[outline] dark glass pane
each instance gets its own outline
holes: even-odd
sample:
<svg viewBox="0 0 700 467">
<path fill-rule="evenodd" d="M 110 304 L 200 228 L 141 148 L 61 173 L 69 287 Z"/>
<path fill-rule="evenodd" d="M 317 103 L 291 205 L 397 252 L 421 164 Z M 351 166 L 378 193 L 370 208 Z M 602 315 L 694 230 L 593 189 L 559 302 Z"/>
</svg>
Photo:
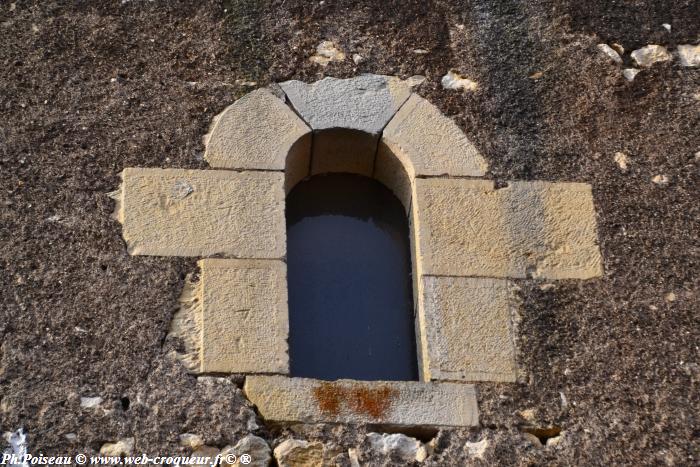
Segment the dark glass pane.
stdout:
<svg viewBox="0 0 700 467">
<path fill-rule="evenodd" d="M 290 325 L 290 354 L 292 375 L 330 380 L 344 378 L 363 380 L 417 380 L 417 365 L 412 300 L 409 228 L 403 206 L 388 189 L 376 181 L 362 176 L 343 174 L 330 174 L 314 177 L 296 186 L 287 197 L 288 282 Z"/>
</svg>

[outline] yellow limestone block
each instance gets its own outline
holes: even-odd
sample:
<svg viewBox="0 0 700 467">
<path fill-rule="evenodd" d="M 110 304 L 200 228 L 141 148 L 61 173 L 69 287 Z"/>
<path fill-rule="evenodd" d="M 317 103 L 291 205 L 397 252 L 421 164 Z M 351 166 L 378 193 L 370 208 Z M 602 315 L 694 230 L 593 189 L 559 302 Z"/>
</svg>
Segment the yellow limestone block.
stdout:
<svg viewBox="0 0 700 467">
<path fill-rule="evenodd" d="M 488 167 L 486 161 L 453 120 L 443 114 L 433 105 L 418 95 L 413 94 L 390 121 L 383 132 L 377 158 L 376 171 L 391 173 L 383 167 L 390 162 L 391 153 L 400 159 L 411 177 L 440 175 L 463 176 L 484 176 Z"/>
<path fill-rule="evenodd" d="M 200 261 L 201 337 L 201 372 L 246 373 L 288 373 L 289 364 L 287 343 L 288 329 L 286 266 L 282 260 L 249 260 L 205 259 Z"/>
<path fill-rule="evenodd" d="M 267 89 L 258 89 L 242 97 L 215 118 L 210 134 L 205 137 L 206 143 L 205 159 L 215 168 L 277 170 L 284 171 L 288 156 L 296 161 L 303 161 L 307 172 L 304 176 L 308 175 L 311 138 L 310 134 L 311 130 L 303 120 L 299 118 L 289 106 Z"/>
<path fill-rule="evenodd" d="M 461 427 L 478 425 L 478 410 L 474 386 L 462 383 L 404 381 L 360 381 L 348 380 L 326 381 L 303 378 L 290 378 L 282 376 L 248 376 L 244 388 L 246 395 L 257 407 L 261 415 L 268 421 L 308 423 L 351 423 L 355 424 L 372 423 L 399 426 L 440 427 Z"/>
<path fill-rule="evenodd" d="M 282 258 L 286 253 L 286 239 L 284 209 L 284 174 L 280 172 L 242 172 L 203 170 L 126 168 L 122 174 L 122 185 L 117 194 L 117 217 L 123 226 L 123 235 L 130 254 L 165 256 L 204 256 L 221 255 L 246 258 Z"/>
<path fill-rule="evenodd" d="M 584 279 L 600 276 L 602 272 L 602 263 L 597 241 L 595 213 L 590 185 L 580 183 L 510 182 L 507 187 L 495 189 L 493 181 L 462 179 L 432 179 L 415 179 L 414 219 L 416 240 L 418 245 L 417 261 L 418 273 L 423 275 L 507 277 L 519 278 L 536 277 L 555 279 Z"/>
<path fill-rule="evenodd" d="M 423 276 L 423 282 L 420 324 L 422 367 L 424 380 L 484 381 L 515 382 L 517 375 L 512 321 L 515 304 L 507 281 L 502 279 L 454 277 L 437 277 Z"/>
</svg>

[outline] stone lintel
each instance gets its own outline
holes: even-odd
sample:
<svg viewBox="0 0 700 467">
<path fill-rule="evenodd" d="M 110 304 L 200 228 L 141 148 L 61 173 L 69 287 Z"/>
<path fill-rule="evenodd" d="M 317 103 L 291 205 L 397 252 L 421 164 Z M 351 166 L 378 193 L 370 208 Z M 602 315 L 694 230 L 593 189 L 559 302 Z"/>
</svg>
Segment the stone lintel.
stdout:
<svg viewBox="0 0 700 467">
<path fill-rule="evenodd" d="M 590 184 L 511 181 L 506 188 L 495 189 L 493 181 L 464 179 L 418 178 L 415 182 L 414 217 L 416 239 L 418 246 L 417 261 L 419 275 L 464 276 L 566 279 L 587 279 L 602 275 L 602 262 L 597 242 L 596 221 Z"/>
<path fill-rule="evenodd" d="M 357 381 L 349 380 L 327 381 L 279 376 L 248 376 L 246 380 L 244 390 L 248 399 L 255 404 L 263 417 L 269 421 L 293 423 L 325 423 L 380 424 L 409 427 L 415 426 L 428 427 L 465 427 L 478 425 L 478 410 L 474 386 L 462 383 L 394 381 Z"/>
<path fill-rule="evenodd" d="M 288 345 L 288 322 L 286 266 L 282 260 L 205 259 L 200 261 L 201 339 L 201 373 L 266 373 L 287 374 L 289 370 Z"/>
<path fill-rule="evenodd" d="M 305 177 L 308 173 L 311 138 L 310 129 L 283 101 L 269 90 L 262 88 L 254 91 L 242 97 L 223 111 L 219 116 L 215 117 L 210 133 L 205 137 L 206 145 L 205 158 L 212 167 L 245 170 L 285 170 L 288 158 L 306 169 Z"/>
<path fill-rule="evenodd" d="M 508 281 L 502 279 L 422 276 L 421 305 L 419 309 L 420 336 L 423 380 L 516 382 L 517 374 L 513 328 L 514 300 Z"/>
<path fill-rule="evenodd" d="M 377 170 L 383 170 L 382 166 L 390 162 L 391 157 L 399 157 L 411 177 L 444 175 L 457 176 L 485 176 L 488 165 L 476 148 L 451 118 L 443 115 L 438 108 L 414 93 L 391 120 L 383 131 L 377 157 Z"/>
<path fill-rule="evenodd" d="M 130 254 L 164 256 L 206 256 L 221 255 L 246 258 L 282 258 L 286 251 L 286 232 L 284 212 L 284 174 L 280 172 L 242 172 L 202 170 L 128 168 L 122 172 L 122 184 L 117 194 L 117 217 L 123 226 L 123 236 Z"/>
</svg>

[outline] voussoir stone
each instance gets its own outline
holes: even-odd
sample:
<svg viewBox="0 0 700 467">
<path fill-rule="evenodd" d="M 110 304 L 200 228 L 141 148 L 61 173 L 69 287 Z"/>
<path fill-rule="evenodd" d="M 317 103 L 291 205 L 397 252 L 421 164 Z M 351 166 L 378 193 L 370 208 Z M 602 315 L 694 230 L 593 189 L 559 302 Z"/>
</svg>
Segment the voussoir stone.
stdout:
<svg viewBox="0 0 700 467">
<path fill-rule="evenodd" d="M 285 255 L 286 243 L 284 208 L 284 174 L 280 172 L 243 172 L 203 170 L 128 168 L 122 172 L 122 184 L 115 196 L 117 200 L 116 217 L 123 225 L 123 234 L 129 253 L 135 255 L 180 256 L 210 256 L 218 254 L 242 258 L 280 258 Z"/>
<path fill-rule="evenodd" d="M 289 364 L 287 340 L 288 336 L 288 325 L 286 265 L 280 260 L 205 259 L 198 262 L 200 268 L 199 297 L 201 313 L 201 373 L 288 373 Z"/>
<path fill-rule="evenodd" d="M 405 81 L 395 77 L 369 74 L 365 74 L 354 78 L 344 79 L 329 77 L 310 84 L 295 80 L 283 82 L 280 86 L 287 96 L 291 104 L 314 131 L 334 128 L 342 128 L 358 130 L 373 134 L 379 134 L 383 128 L 411 94 L 411 81 Z"/>
<path fill-rule="evenodd" d="M 532 277 L 555 279 L 584 279 L 600 276 L 602 272 L 602 262 L 598 245 L 595 213 L 590 185 L 579 183 L 510 182 L 507 187 L 496 189 L 492 180 L 432 179 L 415 179 L 414 223 L 418 248 L 417 271 L 420 275 L 503 277 L 523 278 Z"/>
<path fill-rule="evenodd" d="M 258 89 L 242 97 L 228 107 L 215 119 L 210 133 L 207 137 L 205 158 L 213 168 L 276 170 L 285 170 L 287 157 L 300 161 L 305 160 L 308 168 L 311 141 L 310 128 L 279 98 L 267 89 Z"/>
<path fill-rule="evenodd" d="M 396 159 L 400 160 L 410 177 L 443 175 L 458 176 L 483 176 L 488 168 L 488 164 L 475 147 L 453 120 L 445 116 L 433 105 L 421 97 L 413 94 L 388 124 L 383 132 L 377 156 L 375 175 L 380 180 L 391 177 L 393 172 L 392 161 Z"/>
<path fill-rule="evenodd" d="M 421 352 L 423 376 L 426 380 L 483 381 L 512 382 L 516 380 L 515 346 L 512 325 L 515 304 L 508 281 L 503 279 L 455 277 L 439 277 L 423 276 L 422 281 L 422 305 L 419 310 L 419 322 L 422 348 Z"/>
<path fill-rule="evenodd" d="M 342 423 L 361 424 L 372 423 L 405 426 L 452 427 L 478 425 L 478 411 L 474 387 L 465 383 L 401 381 L 374 381 L 364 382 L 348 380 L 326 381 L 303 378 L 290 378 L 282 376 L 256 376 L 247 376 L 244 390 L 246 395 L 257 407 L 261 415 L 268 421 L 306 423 Z"/>
</svg>

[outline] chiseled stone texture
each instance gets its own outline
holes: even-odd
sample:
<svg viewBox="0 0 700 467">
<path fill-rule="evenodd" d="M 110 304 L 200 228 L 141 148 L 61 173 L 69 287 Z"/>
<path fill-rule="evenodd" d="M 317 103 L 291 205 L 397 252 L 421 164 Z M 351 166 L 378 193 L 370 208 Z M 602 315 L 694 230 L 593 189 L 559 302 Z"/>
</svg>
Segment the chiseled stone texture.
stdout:
<svg viewBox="0 0 700 467">
<path fill-rule="evenodd" d="M 280 86 L 287 96 L 291 104 L 313 130 L 340 128 L 359 130 L 372 134 L 379 134 L 398 109 L 410 97 L 412 80 L 404 81 L 395 77 L 369 74 L 365 74 L 353 78 L 343 79 L 328 77 L 310 84 L 295 80 L 283 82 Z"/>
<path fill-rule="evenodd" d="M 462 383 L 393 381 L 387 382 L 380 381 L 362 382 L 349 380 L 327 381 L 279 376 L 248 376 L 246 380 L 244 390 L 248 399 L 256 405 L 261 415 L 268 421 L 300 423 L 375 423 L 399 426 L 476 426 L 478 422 L 478 411 L 474 386 Z"/>
<path fill-rule="evenodd" d="M 377 158 L 378 171 L 392 157 L 398 157 L 404 164 L 409 174 L 413 176 L 431 176 L 440 175 L 463 176 L 484 176 L 488 167 L 486 161 L 453 120 L 445 116 L 432 104 L 414 93 L 390 121 L 383 132 Z"/>
<path fill-rule="evenodd" d="M 200 170 L 128 168 L 122 172 L 122 184 L 117 196 L 117 218 L 123 225 L 123 235 L 130 254 L 166 256 L 208 256 L 220 254 L 228 256 L 248 258 L 282 258 L 286 253 L 286 238 L 284 208 L 284 174 L 280 172 L 243 172 Z"/>
<path fill-rule="evenodd" d="M 277 170 L 285 170 L 288 155 L 295 159 L 306 159 L 308 168 L 311 140 L 309 127 L 282 100 L 267 89 L 258 89 L 242 97 L 223 111 L 214 121 L 210 134 L 205 137 L 206 143 L 205 159 L 215 168 Z"/>
<path fill-rule="evenodd" d="M 602 262 L 597 242 L 596 221 L 590 185 L 580 183 L 510 182 L 507 187 L 496 189 L 492 181 L 461 179 L 416 179 L 414 210 L 415 235 L 418 246 L 417 272 L 422 275 L 508 277 L 518 278 L 535 277 L 554 279 L 584 279 L 600 276 L 602 272 Z"/>
<path fill-rule="evenodd" d="M 434 380 L 515 382 L 516 376 L 515 349 L 512 322 L 514 304 L 508 281 L 502 279 L 453 277 L 439 277 L 423 276 L 421 331 L 422 342 L 426 348 L 421 353 L 423 360 L 422 365 L 424 380 Z"/>
<path fill-rule="evenodd" d="M 200 269 L 202 326 L 201 343 L 201 372 L 250 373 L 270 373 L 287 374 L 289 365 L 287 340 L 288 334 L 286 264 L 280 260 L 205 259 L 199 262 Z"/>
<path fill-rule="evenodd" d="M 339 129 L 328 129 L 315 132 L 313 139 L 313 152 L 311 164 L 311 175 L 334 172 L 351 173 L 371 177 L 372 175 L 377 147 L 378 137 L 359 130 Z"/>
</svg>

